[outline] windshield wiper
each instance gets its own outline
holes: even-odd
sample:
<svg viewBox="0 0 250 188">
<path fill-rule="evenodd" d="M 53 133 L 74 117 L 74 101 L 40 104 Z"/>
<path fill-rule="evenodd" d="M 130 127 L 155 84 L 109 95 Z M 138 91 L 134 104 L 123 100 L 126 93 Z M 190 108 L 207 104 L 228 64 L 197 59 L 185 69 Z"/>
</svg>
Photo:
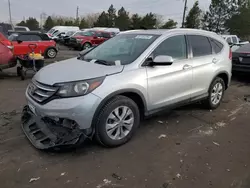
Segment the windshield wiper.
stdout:
<svg viewBox="0 0 250 188">
<path fill-rule="evenodd" d="M 115 65 L 113 63 L 103 60 L 98 59 L 98 60 L 95 61 L 95 63 L 104 65 L 108 66 Z"/>
</svg>

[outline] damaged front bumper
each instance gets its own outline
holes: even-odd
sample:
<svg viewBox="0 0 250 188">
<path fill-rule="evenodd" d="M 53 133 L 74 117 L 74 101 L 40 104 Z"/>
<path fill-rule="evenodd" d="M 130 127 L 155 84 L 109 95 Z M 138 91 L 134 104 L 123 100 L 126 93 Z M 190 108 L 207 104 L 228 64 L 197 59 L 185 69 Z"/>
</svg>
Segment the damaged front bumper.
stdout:
<svg viewBox="0 0 250 188">
<path fill-rule="evenodd" d="M 34 146 L 39 149 L 47 149 L 57 147 L 66 146 L 70 146 L 75 145 L 79 143 L 81 143 L 88 137 L 84 134 L 83 130 L 79 129 L 79 127 L 73 125 L 68 127 L 63 126 L 63 124 L 50 118 L 42 117 L 36 115 L 30 110 L 29 106 L 25 106 L 23 110 L 22 117 L 22 128 L 27 137 Z"/>
</svg>

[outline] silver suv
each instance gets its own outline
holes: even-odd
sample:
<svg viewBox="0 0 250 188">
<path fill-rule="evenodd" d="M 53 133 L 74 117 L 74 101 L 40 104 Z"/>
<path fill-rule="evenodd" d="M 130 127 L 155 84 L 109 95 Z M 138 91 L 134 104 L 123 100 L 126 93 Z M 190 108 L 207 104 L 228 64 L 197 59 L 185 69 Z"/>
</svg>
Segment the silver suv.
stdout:
<svg viewBox="0 0 250 188">
<path fill-rule="evenodd" d="M 33 78 L 27 89 L 26 94 L 28 105 L 24 107 L 22 119 L 22 126 L 25 133 L 34 146 L 40 149 L 81 143 L 87 138 L 95 138 L 103 145 L 109 147 L 116 147 L 129 141 L 136 131 L 142 118 L 166 108 L 173 108 L 193 102 L 202 100 L 208 108 L 215 109 L 220 105 L 224 92 L 228 88 L 231 78 L 231 50 L 226 41 L 215 33 L 200 30 L 184 29 L 175 29 L 171 30 L 153 30 L 131 31 L 122 33 L 109 40 L 97 47 L 83 51 L 78 57 L 49 65 L 40 70 Z"/>
</svg>

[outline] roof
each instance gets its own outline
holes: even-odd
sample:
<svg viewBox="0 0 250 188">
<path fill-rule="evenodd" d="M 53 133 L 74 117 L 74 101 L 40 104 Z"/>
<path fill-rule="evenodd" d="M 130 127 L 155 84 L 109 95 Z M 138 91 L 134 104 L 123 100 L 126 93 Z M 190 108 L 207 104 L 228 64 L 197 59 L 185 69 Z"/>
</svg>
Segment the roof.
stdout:
<svg viewBox="0 0 250 188">
<path fill-rule="evenodd" d="M 29 34 L 43 34 L 41 32 L 37 31 L 9 31 L 10 34 L 24 34 L 22 35 Z"/>
<path fill-rule="evenodd" d="M 182 28 L 178 29 L 158 29 L 142 30 L 131 30 L 122 32 L 122 34 L 128 34 L 126 33 L 137 34 L 146 34 L 159 35 L 163 35 L 168 34 L 174 32 L 189 33 L 193 33 L 208 34 L 212 35 L 211 34 L 215 35 L 214 34 L 218 35 L 216 33 L 208 31 L 197 29 L 191 29 Z"/>
</svg>

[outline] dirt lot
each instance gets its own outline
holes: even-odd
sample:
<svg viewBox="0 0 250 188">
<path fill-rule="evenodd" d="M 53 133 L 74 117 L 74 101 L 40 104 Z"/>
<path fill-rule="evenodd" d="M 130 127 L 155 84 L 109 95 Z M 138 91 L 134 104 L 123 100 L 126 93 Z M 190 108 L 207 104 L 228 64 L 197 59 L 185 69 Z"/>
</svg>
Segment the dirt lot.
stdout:
<svg viewBox="0 0 250 188">
<path fill-rule="evenodd" d="M 240 76 L 234 79 L 231 86 L 227 91 L 223 102 L 219 109 L 212 111 L 203 110 L 199 104 L 189 106 L 169 112 L 165 112 L 142 122 L 141 126 L 136 135 L 128 144 L 114 149 L 105 149 L 92 142 L 88 142 L 81 148 L 69 151 L 57 152 L 40 151 L 32 147 L 23 134 L 20 128 L 20 113 L 25 102 L 24 93 L 29 80 L 23 81 L 13 76 L 0 80 L 0 182 L 1 188 L 24 188 L 28 187 L 47 188 L 67 187 L 74 188 L 198 188 L 250 188 L 250 110 L 250 104 L 243 97 L 250 94 L 250 80 Z M 59 59 L 67 58 L 79 52 L 68 51 L 59 53 Z"/>
</svg>

